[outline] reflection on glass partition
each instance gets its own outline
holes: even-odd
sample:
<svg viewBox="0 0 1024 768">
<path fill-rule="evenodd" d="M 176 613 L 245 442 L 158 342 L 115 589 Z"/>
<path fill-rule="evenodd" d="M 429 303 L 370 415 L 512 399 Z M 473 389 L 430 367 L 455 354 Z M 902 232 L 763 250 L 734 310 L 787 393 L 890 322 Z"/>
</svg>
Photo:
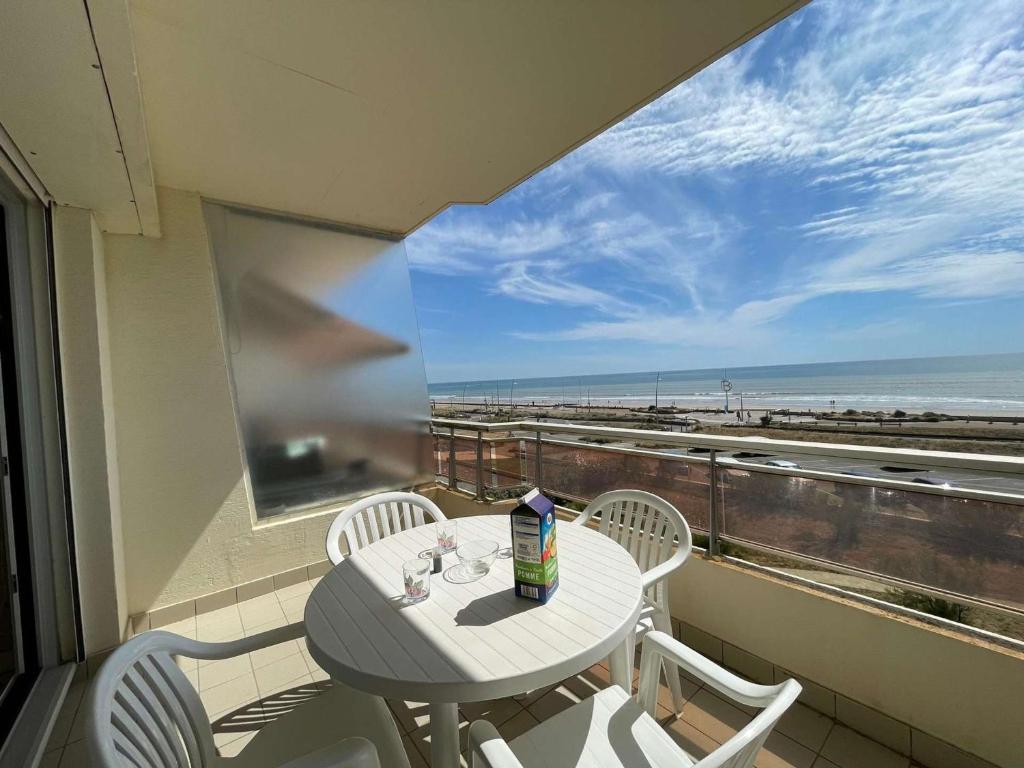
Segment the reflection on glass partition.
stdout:
<svg viewBox="0 0 1024 768">
<path fill-rule="evenodd" d="M 223 321 L 250 484 L 258 516 L 268 516 L 384 488 L 409 485 L 430 475 L 429 413 L 424 370 L 403 242 L 345 232 L 323 225 L 204 202 L 204 210 L 216 264 Z"/>
<path fill-rule="evenodd" d="M 719 469 L 719 485 L 722 495 L 719 513 L 722 533 L 761 544 L 882 575 L 979 598 L 1020 609 L 1024 607 L 1024 506 L 921 492 L 739 469 Z"/>
<path fill-rule="evenodd" d="M 709 494 L 707 465 L 685 461 L 673 456 L 661 456 L 651 453 L 617 451 L 571 443 L 545 440 L 543 446 L 542 487 L 566 498 L 590 500 L 607 491 L 625 488 L 641 489 L 658 495 L 675 505 L 693 528 L 707 529 Z M 530 479 L 533 483 L 533 443 L 528 446 Z"/>
<path fill-rule="evenodd" d="M 720 535 L 729 542 L 770 547 L 781 555 L 791 554 L 820 561 L 826 571 L 830 564 L 979 599 L 1019 611 L 1024 610 L 1024 505 L 957 496 L 955 492 L 936 493 L 719 465 L 717 469 L 717 509 Z M 694 529 L 708 531 L 710 502 L 709 464 L 700 452 L 684 457 L 545 439 L 542 451 L 542 487 L 549 494 L 569 500 L 588 501 L 606 491 L 619 488 L 635 488 L 655 493 L 675 505 Z M 536 484 L 534 436 L 487 436 L 483 445 L 481 477 L 486 495 L 501 499 Z M 463 489 L 476 488 L 476 439 L 457 435 L 455 457 L 458 481 Z M 438 434 L 435 464 L 438 476 L 448 477 L 450 437 Z"/>
<path fill-rule="evenodd" d="M 705 530 L 708 526 L 709 490 L 707 464 L 687 461 L 675 456 L 659 456 L 650 452 L 623 451 L 544 439 L 542 454 L 542 486 L 548 493 L 566 499 L 588 501 L 607 491 L 624 488 L 642 489 L 662 496 L 677 507 L 692 527 Z M 482 481 L 487 493 L 500 498 L 536 485 L 535 437 L 488 437 L 483 442 Z M 457 435 L 455 439 L 456 477 L 461 488 L 476 488 L 476 439 Z M 447 479 L 449 468 L 450 436 L 440 433 L 435 436 L 435 469 L 437 476 Z"/>
</svg>

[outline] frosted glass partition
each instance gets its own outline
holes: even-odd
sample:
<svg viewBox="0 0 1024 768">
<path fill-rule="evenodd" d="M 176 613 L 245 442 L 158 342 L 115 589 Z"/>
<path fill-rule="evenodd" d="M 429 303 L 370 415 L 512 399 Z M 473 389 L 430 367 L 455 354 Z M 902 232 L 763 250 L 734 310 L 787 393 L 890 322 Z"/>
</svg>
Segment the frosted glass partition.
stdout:
<svg viewBox="0 0 1024 768">
<path fill-rule="evenodd" d="M 352 233 L 320 224 L 208 203 L 203 204 L 216 265 L 223 325 L 253 501 L 260 517 L 414 483 L 432 477 L 430 462 L 429 413 L 425 376 L 403 242 Z"/>
</svg>

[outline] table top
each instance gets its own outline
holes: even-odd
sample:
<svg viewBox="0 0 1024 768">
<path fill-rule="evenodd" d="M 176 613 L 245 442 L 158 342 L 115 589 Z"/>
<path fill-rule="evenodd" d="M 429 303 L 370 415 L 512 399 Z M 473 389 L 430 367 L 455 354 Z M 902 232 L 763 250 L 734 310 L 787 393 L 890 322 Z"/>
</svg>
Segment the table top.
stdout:
<svg viewBox="0 0 1024 768">
<path fill-rule="evenodd" d="M 358 689 L 386 697 L 425 702 L 473 702 L 514 695 L 558 682 L 606 658 L 634 627 L 642 605 L 641 573 L 629 553 L 617 543 L 589 528 L 558 522 L 559 588 L 546 605 L 514 596 L 512 557 L 498 557 L 487 575 L 466 583 L 454 552 L 444 555 L 444 572 L 431 575 L 431 594 L 424 602 L 405 604 L 401 564 L 437 543 L 432 523 L 395 534 L 355 552 L 323 577 L 310 596 L 304 614 L 310 654 L 333 678 Z M 493 540 L 506 549 L 511 543 L 509 515 L 458 518 L 458 541 Z"/>
</svg>

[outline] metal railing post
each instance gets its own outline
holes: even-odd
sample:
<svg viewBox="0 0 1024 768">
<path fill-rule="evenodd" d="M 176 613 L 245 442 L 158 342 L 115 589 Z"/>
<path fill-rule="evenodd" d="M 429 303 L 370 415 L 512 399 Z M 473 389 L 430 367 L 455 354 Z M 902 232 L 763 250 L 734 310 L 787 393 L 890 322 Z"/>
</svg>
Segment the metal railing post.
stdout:
<svg viewBox="0 0 1024 768">
<path fill-rule="evenodd" d="M 717 496 L 718 498 L 716 456 L 716 452 L 713 448 L 709 453 L 709 533 L 708 556 L 716 556 L 720 555 L 719 536 L 719 525 Z"/>
<path fill-rule="evenodd" d="M 743 552 L 733 552 L 734 523 L 724 491 L 738 494 L 765 493 L 760 489 L 798 477 L 813 483 L 841 484 L 854 492 L 881 489 L 887 494 L 911 494 L 946 515 L 945 501 L 976 505 L 1008 505 L 1008 514 L 1024 515 L 1024 493 L 984 488 L 923 485 L 906 479 L 882 477 L 866 473 L 840 477 L 838 471 L 849 459 L 921 464 L 921 471 L 958 469 L 1021 474 L 1021 458 L 1006 456 L 989 456 L 937 454 L 926 459 L 927 452 L 850 445 L 790 444 L 786 451 L 801 456 L 814 456 L 842 460 L 842 465 L 792 467 L 755 465 L 733 456 L 734 451 L 758 448 L 771 452 L 779 451 L 779 443 L 759 438 L 729 438 L 661 432 L 659 440 L 708 452 L 699 457 L 681 453 L 664 454 L 654 450 L 594 444 L 587 449 L 603 456 L 640 456 L 660 462 L 682 462 L 695 470 L 696 462 L 707 463 L 708 502 L 707 558 L 743 562 L 754 568 L 767 568 L 745 552 L 749 550 L 808 564 L 816 570 L 824 560 L 831 571 L 879 582 L 899 590 L 923 594 L 963 606 L 974 606 L 1018 619 L 1023 613 L 1013 604 L 1005 605 L 969 578 L 957 586 L 963 592 L 908 579 L 881 561 L 879 572 L 854 565 L 841 553 L 831 560 L 794 542 L 792 548 L 767 542 L 755 531 L 750 539 L 742 536 Z M 466 443 L 477 432 L 477 495 L 488 501 L 487 485 L 495 491 L 529 482 L 528 432 L 533 429 L 536 443 L 535 468 L 536 488 L 545 485 L 543 434 L 552 434 L 552 445 L 578 449 L 580 444 L 560 438 L 564 435 L 590 435 L 604 438 L 650 440 L 649 431 L 557 423 L 509 422 L 491 424 L 440 418 L 430 421 L 436 445 L 436 472 L 439 483 L 444 472 L 445 457 L 440 445 L 440 434 L 448 427 L 450 441 L 447 472 L 449 487 L 457 489 L 456 432 L 461 429 Z M 739 470 L 756 474 L 755 481 L 734 489 L 732 475 Z M 868 511 L 856 495 L 839 501 L 852 506 L 859 519 Z M 487 441 L 489 479 L 483 475 L 482 432 L 492 433 Z M 807 506 L 818 503 L 816 494 L 808 491 L 790 503 Z M 891 604 L 896 611 L 921 618 L 920 611 Z M 815 579 L 804 576 L 787 577 L 796 583 L 815 585 Z M 837 586 L 817 585 L 836 594 L 852 594 Z M 696 487 L 702 479 L 698 473 L 683 481 Z M 890 503 L 898 510 L 904 502 L 898 495 Z M 718 452 L 722 454 L 726 469 L 718 467 Z M 561 477 L 557 472 L 552 482 L 558 486 Z M 991 531 L 995 536 L 1006 531 L 1002 528 Z M 773 500 L 763 499 L 767 508 Z M 974 632 L 964 624 L 962 631 Z"/>
<path fill-rule="evenodd" d="M 477 430 L 476 458 L 476 498 L 481 501 L 485 499 L 483 473 L 483 434 L 482 430 Z"/>
<path fill-rule="evenodd" d="M 453 425 L 450 429 L 450 438 L 448 468 L 448 485 L 449 489 L 457 490 L 457 472 L 456 459 L 455 436 L 455 428 Z"/>
<path fill-rule="evenodd" d="M 536 436 L 535 461 L 535 487 L 543 493 L 542 442 L 541 432 L 537 431 Z"/>
</svg>

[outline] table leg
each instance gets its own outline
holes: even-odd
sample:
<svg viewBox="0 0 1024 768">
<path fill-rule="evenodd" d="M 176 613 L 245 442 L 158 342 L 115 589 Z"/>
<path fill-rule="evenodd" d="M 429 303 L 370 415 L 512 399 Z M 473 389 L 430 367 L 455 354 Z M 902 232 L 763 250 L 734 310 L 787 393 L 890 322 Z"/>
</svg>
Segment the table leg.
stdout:
<svg viewBox="0 0 1024 768">
<path fill-rule="evenodd" d="M 458 705 L 454 703 L 435 703 L 430 704 L 431 763 L 433 768 L 458 768 L 460 761 L 459 738 L 459 722 Z"/>
<path fill-rule="evenodd" d="M 632 688 L 632 661 L 629 657 L 628 642 L 624 641 L 614 648 L 609 657 L 609 669 L 611 682 L 631 694 Z"/>
</svg>

